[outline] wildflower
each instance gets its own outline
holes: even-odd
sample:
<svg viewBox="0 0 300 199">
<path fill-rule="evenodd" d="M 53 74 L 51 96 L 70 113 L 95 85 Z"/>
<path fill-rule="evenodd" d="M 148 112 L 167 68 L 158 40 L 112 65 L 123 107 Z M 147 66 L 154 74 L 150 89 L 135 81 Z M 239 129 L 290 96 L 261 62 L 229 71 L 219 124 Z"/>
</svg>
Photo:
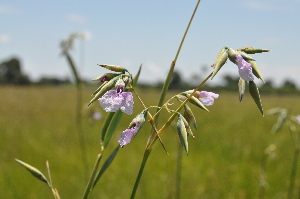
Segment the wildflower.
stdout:
<svg viewBox="0 0 300 199">
<path fill-rule="evenodd" d="M 196 91 L 194 95 L 197 99 L 198 98 L 203 105 L 209 106 L 214 104 L 214 99 L 218 98 L 219 96 L 219 95 L 212 92 L 202 91 Z"/>
<path fill-rule="evenodd" d="M 246 81 L 252 81 L 254 80 L 254 76 L 252 72 L 252 68 L 251 64 L 247 62 L 243 59 L 242 55 L 237 55 L 236 58 L 236 63 L 239 69 L 239 73 L 240 77 Z"/>
<path fill-rule="evenodd" d="M 133 113 L 133 106 L 134 102 L 133 101 L 133 97 L 131 92 L 123 92 L 125 87 L 125 84 L 123 80 L 121 79 L 119 79 L 116 83 L 115 88 L 116 86 L 116 90 L 110 90 L 105 93 L 99 100 L 101 107 L 107 112 L 115 112 L 120 109 L 123 112 L 130 115 L 131 114 Z"/>
<path fill-rule="evenodd" d="M 246 81 L 252 81 L 254 80 L 254 76 L 252 72 L 252 65 L 246 61 L 244 59 L 242 55 L 234 50 L 230 48 L 229 50 L 228 57 L 232 62 L 238 66 L 239 72 L 240 77 Z M 249 58 L 251 58 L 250 56 Z"/>
<path fill-rule="evenodd" d="M 102 116 L 100 112 L 96 111 L 92 113 L 92 118 L 95 120 L 99 120 Z"/>
<path fill-rule="evenodd" d="M 147 113 L 147 110 L 145 110 L 134 118 L 127 129 L 121 133 L 121 135 L 118 140 L 119 143 L 121 147 L 128 144 L 131 141 L 132 137 L 137 135 L 137 134 L 140 130 L 145 122 L 145 118 Z"/>
</svg>

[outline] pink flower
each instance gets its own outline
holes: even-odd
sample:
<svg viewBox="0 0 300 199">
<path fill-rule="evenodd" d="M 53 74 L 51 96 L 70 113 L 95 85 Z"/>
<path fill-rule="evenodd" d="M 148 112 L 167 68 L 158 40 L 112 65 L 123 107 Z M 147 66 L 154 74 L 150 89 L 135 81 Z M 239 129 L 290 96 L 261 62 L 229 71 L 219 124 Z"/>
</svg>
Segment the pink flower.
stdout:
<svg viewBox="0 0 300 199">
<path fill-rule="evenodd" d="M 140 130 L 145 122 L 145 118 L 147 113 L 147 110 L 145 110 L 134 118 L 127 129 L 121 133 L 121 135 L 118 140 L 118 141 L 122 148 L 125 145 L 129 144 L 133 136 L 136 136 L 137 134 Z"/>
<path fill-rule="evenodd" d="M 240 77 L 246 81 L 252 81 L 254 80 L 254 76 L 252 72 L 252 68 L 251 64 L 247 62 L 243 59 L 242 55 L 237 54 L 236 57 L 236 61 L 235 59 L 236 63 L 234 63 L 238 66 L 239 72 Z"/>
<path fill-rule="evenodd" d="M 212 92 L 202 91 L 196 91 L 194 95 L 194 96 L 198 98 L 202 104 L 207 106 L 215 104 L 214 103 L 214 99 L 218 98 L 219 96 L 219 95 Z"/>
<path fill-rule="evenodd" d="M 101 107 L 107 112 L 115 112 L 120 109 L 123 112 L 130 115 L 131 114 L 133 113 L 133 107 L 134 103 L 132 93 L 130 92 L 119 92 L 119 93 L 115 90 L 110 90 L 106 92 L 99 100 Z"/>
</svg>

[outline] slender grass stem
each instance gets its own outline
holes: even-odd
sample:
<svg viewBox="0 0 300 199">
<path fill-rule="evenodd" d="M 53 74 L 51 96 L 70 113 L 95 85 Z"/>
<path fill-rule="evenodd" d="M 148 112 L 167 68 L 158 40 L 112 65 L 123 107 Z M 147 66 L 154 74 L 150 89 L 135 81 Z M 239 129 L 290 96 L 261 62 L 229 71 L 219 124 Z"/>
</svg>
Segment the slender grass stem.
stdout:
<svg viewBox="0 0 300 199">
<path fill-rule="evenodd" d="M 194 17 L 195 14 L 201 1 L 202 0 L 198 0 L 191 17 L 185 31 L 174 59 L 171 64 L 167 77 L 163 86 L 158 105 L 157 106 L 161 108 L 163 104 L 168 90 L 172 75 L 173 75 L 174 70 L 176 63 L 187 34 Z M 136 191 L 138 187 L 143 171 L 149 156 L 151 152 L 151 148 L 148 147 L 152 142 L 158 138 L 157 134 L 158 134 L 155 129 L 152 129 L 148 140 L 146 146 L 142 163 L 140 167 L 140 169 L 131 195 L 131 199 L 135 198 Z M 154 122 L 154 126 L 157 126 L 160 114 L 157 114 L 153 122 Z M 156 110 L 159 111 L 159 110 L 160 109 Z"/>
<path fill-rule="evenodd" d="M 176 178 L 175 194 L 175 198 L 177 199 L 180 199 L 181 185 L 181 179 L 182 163 L 182 146 L 180 142 L 178 142 L 177 157 L 177 161 Z"/>
<path fill-rule="evenodd" d="M 298 137 L 294 152 L 294 156 L 293 159 L 291 172 L 290 176 L 290 180 L 289 185 L 288 194 L 287 198 L 289 199 L 293 198 L 293 195 L 295 183 L 297 172 L 298 162 L 299 158 L 300 146 L 300 132 L 298 132 Z"/>
</svg>

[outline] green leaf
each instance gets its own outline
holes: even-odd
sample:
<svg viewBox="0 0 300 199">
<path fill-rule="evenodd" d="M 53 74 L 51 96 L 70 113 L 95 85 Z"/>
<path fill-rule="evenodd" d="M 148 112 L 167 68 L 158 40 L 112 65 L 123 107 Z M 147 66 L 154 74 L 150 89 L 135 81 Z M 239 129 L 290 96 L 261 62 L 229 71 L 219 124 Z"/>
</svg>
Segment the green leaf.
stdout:
<svg viewBox="0 0 300 199">
<path fill-rule="evenodd" d="M 244 79 L 240 78 L 239 81 L 238 85 L 239 89 L 239 97 L 240 103 L 242 101 L 244 94 L 245 90 L 245 86 L 246 82 Z"/>
<path fill-rule="evenodd" d="M 229 48 L 227 47 L 223 47 L 225 48 L 222 48 L 218 55 L 214 64 L 214 70 L 212 76 L 211 80 L 212 78 L 213 80 L 213 78 L 221 68 L 226 62 L 228 58 L 228 52 Z"/>
<path fill-rule="evenodd" d="M 182 118 L 184 117 L 180 114 L 178 114 L 177 130 L 180 140 L 180 141 L 182 145 L 185 149 L 187 154 L 188 154 L 188 148 L 187 133 L 184 123 Z"/>
<path fill-rule="evenodd" d="M 103 143 L 104 148 L 106 148 L 106 147 L 108 144 L 112 136 L 115 131 L 115 130 L 119 123 L 123 114 L 123 112 L 119 110 L 114 114 L 114 115 L 109 124 L 109 126 L 105 135 L 105 137 Z"/>
<path fill-rule="evenodd" d="M 15 160 L 23 166 L 35 177 L 41 181 L 42 181 L 48 184 L 49 186 L 49 183 L 47 179 L 42 173 L 42 172 L 37 169 L 34 167 L 20 160 L 16 159 Z"/>
<path fill-rule="evenodd" d="M 257 106 L 262 114 L 263 115 L 264 115 L 262 106 L 260 98 L 259 91 L 254 82 L 253 81 L 249 81 L 249 91 Z"/>
</svg>

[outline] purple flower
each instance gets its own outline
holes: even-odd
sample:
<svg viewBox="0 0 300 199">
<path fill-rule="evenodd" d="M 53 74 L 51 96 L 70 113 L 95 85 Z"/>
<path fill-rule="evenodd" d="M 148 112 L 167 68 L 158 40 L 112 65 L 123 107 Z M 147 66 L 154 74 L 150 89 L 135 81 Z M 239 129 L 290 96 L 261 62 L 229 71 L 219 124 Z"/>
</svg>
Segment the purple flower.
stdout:
<svg viewBox="0 0 300 199">
<path fill-rule="evenodd" d="M 101 107 L 107 112 L 115 112 L 120 109 L 123 112 L 130 115 L 131 114 L 133 113 L 133 107 L 134 103 L 132 93 L 130 92 L 119 92 L 119 93 L 115 90 L 110 90 L 106 92 L 99 100 Z"/>
<path fill-rule="evenodd" d="M 247 62 L 243 59 L 242 55 L 237 54 L 236 57 L 236 65 L 238 66 L 239 72 L 240 77 L 246 81 L 252 81 L 254 80 L 254 76 L 252 72 L 252 68 L 251 64 Z"/>
<path fill-rule="evenodd" d="M 131 142 L 132 137 L 137 135 L 137 134 L 140 130 L 145 122 L 145 118 L 147 113 L 147 110 L 145 110 L 134 118 L 127 129 L 121 133 L 121 135 L 118 140 L 118 141 L 122 148 L 125 144 L 126 145 Z"/>
<path fill-rule="evenodd" d="M 198 98 L 202 104 L 207 106 L 215 104 L 214 103 L 214 99 L 218 98 L 219 96 L 219 95 L 212 92 L 202 91 L 196 91 L 194 95 L 194 96 Z"/>
</svg>

